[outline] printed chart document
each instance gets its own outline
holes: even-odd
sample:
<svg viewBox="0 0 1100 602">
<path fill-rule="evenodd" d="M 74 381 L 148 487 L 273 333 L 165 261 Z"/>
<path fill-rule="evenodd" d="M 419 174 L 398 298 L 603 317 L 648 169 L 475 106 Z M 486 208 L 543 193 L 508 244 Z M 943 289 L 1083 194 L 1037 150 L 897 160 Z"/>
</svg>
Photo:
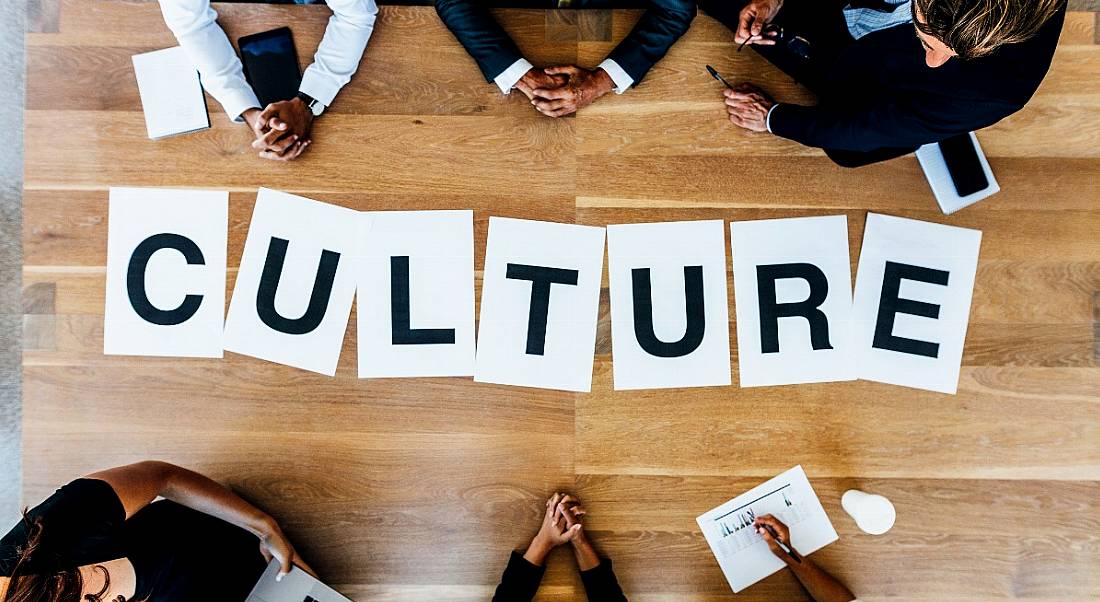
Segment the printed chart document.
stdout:
<svg viewBox="0 0 1100 602">
<path fill-rule="evenodd" d="M 698 517 L 697 521 L 733 591 L 738 592 L 786 566 L 784 562 L 772 553 L 767 544 L 753 527 L 755 517 L 770 513 L 788 526 L 793 546 L 801 555 L 807 555 L 837 540 L 838 536 L 812 488 L 801 466 L 795 467 Z"/>
<path fill-rule="evenodd" d="M 180 46 L 136 55 L 132 57 L 149 138 L 155 139 L 202 130 L 210 127 L 204 96 L 197 71 Z"/>
</svg>

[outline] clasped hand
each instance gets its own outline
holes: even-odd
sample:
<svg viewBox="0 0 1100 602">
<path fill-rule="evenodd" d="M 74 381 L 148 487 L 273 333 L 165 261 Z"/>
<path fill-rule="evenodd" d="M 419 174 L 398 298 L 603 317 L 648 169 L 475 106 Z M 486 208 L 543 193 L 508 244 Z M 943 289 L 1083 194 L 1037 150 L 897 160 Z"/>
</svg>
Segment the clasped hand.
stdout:
<svg viewBox="0 0 1100 602">
<path fill-rule="evenodd" d="M 570 114 L 591 103 L 614 88 L 614 82 L 603 69 L 590 70 L 568 65 L 551 67 L 543 69 L 532 68 L 517 82 L 516 87 L 527 96 L 533 106 L 542 114 L 556 118 Z"/>
<path fill-rule="evenodd" d="M 255 108 L 248 109 L 242 116 L 256 137 L 250 146 L 257 151 L 260 157 L 271 160 L 290 161 L 300 156 L 311 143 L 310 131 L 314 115 L 305 102 L 298 98 L 272 103 L 262 110 Z"/>
</svg>

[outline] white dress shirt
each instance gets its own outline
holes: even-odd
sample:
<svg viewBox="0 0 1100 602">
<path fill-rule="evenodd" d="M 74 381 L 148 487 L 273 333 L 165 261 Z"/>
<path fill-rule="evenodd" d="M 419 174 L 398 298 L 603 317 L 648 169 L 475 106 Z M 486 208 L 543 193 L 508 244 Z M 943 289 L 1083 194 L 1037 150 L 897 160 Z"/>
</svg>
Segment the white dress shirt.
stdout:
<svg viewBox="0 0 1100 602">
<path fill-rule="evenodd" d="M 532 64 L 524 58 L 520 58 L 504 71 L 494 78 L 494 82 L 501 89 L 502 93 L 507 94 L 511 91 L 526 72 L 533 68 Z M 634 82 L 633 78 L 622 69 L 614 60 L 606 59 L 597 67 L 603 69 L 611 78 L 615 86 L 614 91 L 618 94 L 625 92 Z"/>
<path fill-rule="evenodd" d="M 241 121 L 241 116 L 248 108 L 261 108 L 258 99 L 244 77 L 241 63 L 228 39 L 216 22 L 217 14 L 210 6 L 210 0 L 160 0 L 161 9 L 166 23 L 199 72 L 203 86 L 221 105 L 232 120 Z M 378 9 L 375 0 L 327 0 L 333 13 L 322 40 L 315 54 L 313 63 L 305 70 L 299 90 L 326 106 L 330 105 L 338 92 L 355 73 L 373 29 Z"/>
</svg>

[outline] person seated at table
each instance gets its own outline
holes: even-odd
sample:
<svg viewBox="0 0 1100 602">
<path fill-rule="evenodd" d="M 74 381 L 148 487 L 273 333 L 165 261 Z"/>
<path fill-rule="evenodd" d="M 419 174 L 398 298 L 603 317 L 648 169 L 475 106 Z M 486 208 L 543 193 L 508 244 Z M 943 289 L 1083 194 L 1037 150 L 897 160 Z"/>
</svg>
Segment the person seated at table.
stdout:
<svg viewBox="0 0 1100 602">
<path fill-rule="evenodd" d="M 571 64 L 536 69 L 522 54 L 514 42 L 489 12 L 490 3 L 523 8 L 626 8 L 639 6 L 636 0 L 436 0 L 436 9 L 442 20 L 477 63 L 486 80 L 497 85 L 503 94 L 507 94 L 513 89 L 519 89 L 543 115 L 559 117 L 573 113 L 611 91 L 621 94 L 641 81 L 646 74 L 687 30 L 696 13 L 695 0 L 645 0 L 646 10 L 632 30 L 596 69 L 587 69 Z"/>
<path fill-rule="evenodd" d="M 839 165 L 855 167 L 905 155 L 922 145 L 990 126 L 1021 109 L 1032 97 L 1050 67 L 1066 13 L 1066 0 L 701 0 L 700 8 L 735 31 L 735 42 L 753 45 L 755 50 L 819 97 L 815 106 L 776 102 L 758 86 L 745 82 L 724 91 L 728 117 L 735 125 L 757 132 L 766 132 L 824 150 Z"/>
<path fill-rule="evenodd" d="M 792 546 L 788 527 L 769 513 L 756 518 L 754 525 L 773 553 L 787 565 L 803 587 L 815 602 L 853 602 L 857 599 L 848 588 L 805 556 L 801 554 Z M 781 542 L 797 554 L 798 561 L 783 550 L 766 527 L 770 527 Z"/>
<path fill-rule="evenodd" d="M 227 37 L 216 22 L 218 14 L 210 7 L 210 0 L 160 0 L 161 10 L 166 23 L 199 72 L 203 86 L 222 106 L 231 120 L 247 124 L 255 136 L 252 146 L 262 158 L 287 161 L 297 158 L 311 143 L 311 123 L 327 108 L 356 71 L 373 29 L 378 9 L 375 0 L 327 0 L 333 14 L 311 64 L 305 71 L 296 97 L 262 106 L 244 76 L 242 65 Z"/>
<path fill-rule="evenodd" d="M 64 485 L 38 506 L 24 513 L 22 521 L 0 540 L 0 602 L 50 601 L 55 602 L 145 600 L 151 602 L 209 600 L 245 600 L 272 557 L 281 564 L 280 578 L 295 565 L 311 573 L 273 518 L 207 477 L 165 462 L 147 461 L 97 472 Z"/>
<path fill-rule="evenodd" d="M 493 602 L 524 602 L 533 599 L 538 589 L 545 570 L 545 561 L 552 549 L 569 542 L 572 546 L 588 602 L 626 602 L 625 597 L 613 572 L 610 560 L 599 555 L 584 532 L 583 519 L 586 511 L 573 496 L 556 492 L 545 504 L 545 511 L 539 530 L 523 554 L 513 551 L 493 598 Z"/>
</svg>

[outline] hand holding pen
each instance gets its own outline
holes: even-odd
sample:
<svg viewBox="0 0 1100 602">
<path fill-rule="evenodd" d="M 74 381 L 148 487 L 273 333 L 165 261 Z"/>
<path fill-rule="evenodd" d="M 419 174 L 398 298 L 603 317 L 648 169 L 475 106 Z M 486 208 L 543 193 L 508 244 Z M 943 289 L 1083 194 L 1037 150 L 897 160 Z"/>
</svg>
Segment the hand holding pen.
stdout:
<svg viewBox="0 0 1100 602">
<path fill-rule="evenodd" d="M 801 557 L 794 549 L 790 542 L 789 528 L 769 513 L 755 518 L 754 526 L 773 552 L 786 562 L 802 563 Z"/>
</svg>

